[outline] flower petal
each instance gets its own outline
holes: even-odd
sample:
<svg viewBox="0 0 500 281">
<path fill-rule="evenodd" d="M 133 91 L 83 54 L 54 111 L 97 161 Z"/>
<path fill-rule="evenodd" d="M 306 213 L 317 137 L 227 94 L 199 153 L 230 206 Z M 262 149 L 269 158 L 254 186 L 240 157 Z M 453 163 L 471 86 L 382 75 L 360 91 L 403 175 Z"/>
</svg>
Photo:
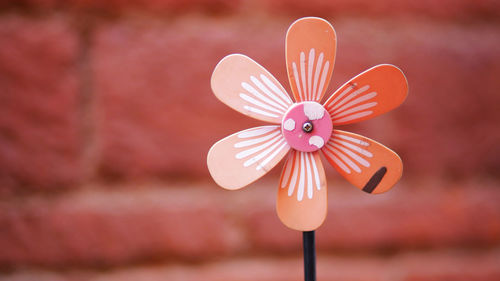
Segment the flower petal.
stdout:
<svg viewBox="0 0 500 281">
<path fill-rule="evenodd" d="M 327 208 L 327 195 L 325 174 L 320 157 L 318 152 L 301 152 L 296 150 L 292 150 L 284 166 L 281 177 L 277 200 L 277 212 L 280 219 L 284 224 L 290 228 L 301 231 L 309 231 L 318 228 L 323 222 L 326 216 Z"/>
<path fill-rule="evenodd" d="M 346 83 L 341 87 L 323 104 L 330 114 L 332 118 L 333 125 L 342 125 L 357 122 L 375 117 L 391 110 L 400 105 L 406 98 L 408 90 L 407 80 L 401 70 L 395 66 L 386 64 L 382 64 L 369 69 L 353 78 Z"/>
<path fill-rule="evenodd" d="M 286 60 L 289 79 L 293 94 L 297 102 L 304 101 L 321 101 L 330 81 L 334 65 L 336 49 L 336 33 L 332 26 L 326 21 L 322 19 L 314 17 L 308 17 L 297 20 L 293 23 L 288 30 L 286 38 Z"/>
<path fill-rule="evenodd" d="M 276 165 L 277 165 L 286 154 L 290 148 L 282 135 L 280 126 L 274 125 L 251 128 L 231 135 L 219 141 L 213 145 L 208 154 L 207 161 L 208 168 L 210 173 L 214 179 L 221 187 L 232 190 L 241 188 L 253 182 L 264 175 Z"/>
<path fill-rule="evenodd" d="M 329 142 L 321 149 L 325 156 L 332 166 L 348 180 L 352 184 L 366 192 L 375 194 L 384 192 L 390 189 L 400 178 L 402 174 L 402 161 L 396 153 L 379 143 L 368 138 L 352 133 L 338 130 L 334 130 Z"/>
<path fill-rule="evenodd" d="M 236 110 L 244 114 L 263 121 L 279 124 L 283 115 L 291 105 L 293 103 L 286 91 L 276 79 L 265 69 L 253 60 L 246 56 L 238 54 L 232 54 L 222 59 L 215 68 L 211 80 L 211 87 L 216 96 L 224 103 Z"/>
</svg>

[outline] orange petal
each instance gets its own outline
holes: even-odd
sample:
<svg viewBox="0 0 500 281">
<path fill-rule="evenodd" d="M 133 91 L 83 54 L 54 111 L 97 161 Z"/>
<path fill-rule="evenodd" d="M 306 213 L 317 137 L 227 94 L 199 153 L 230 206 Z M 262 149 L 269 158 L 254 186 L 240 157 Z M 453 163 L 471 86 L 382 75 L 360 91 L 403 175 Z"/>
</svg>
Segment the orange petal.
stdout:
<svg viewBox="0 0 500 281">
<path fill-rule="evenodd" d="M 297 102 L 304 101 L 314 101 L 318 102 L 322 99 L 330 81 L 335 60 L 336 46 L 336 33 L 332 26 L 326 21 L 322 19 L 314 17 L 308 17 L 297 20 L 293 23 L 288 30 L 286 37 L 286 60 L 289 79 L 293 94 Z"/>
<path fill-rule="evenodd" d="M 397 107 L 405 100 L 408 90 L 407 80 L 401 70 L 395 66 L 386 64 L 382 64 L 369 69 L 350 80 L 336 91 L 325 103 L 324 105 L 330 114 L 334 125 L 342 125 L 357 122 L 375 117 L 391 110 Z"/>
<path fill-rule="evenodd" d="M 284 166 L 281 177 L 277 200 L 277 212 L 279 217 L 284 224 L 290 228 L 301 231 L 309 231 L 317 229 L 323 222 L 326 216 L 327 208 L 327 198 L 326 181 L 323 166 L 318 152 L 300 152 L 293 149 Z"/>
<path fill-rule="evenodd" d="M 214 93 L 223 103 L 240 112 L 256 119 L 277 124 L 281 123 L 281 118 L 293 102 L 285 90 L 281 85 L 268 71 L 251 59 L 246 56 L 238 54 L 235 54 L 224 57 L 215 68 L 211 80 L 211 86 Z"/>
<path fill-rule="evenodd" d="M 352 184 L 366 192 L 375 194 L 384 192 L 390 189 L 400 178 L 402 174 L 402 161 L 396 153 L 379 143 L 368 138 L 352 133 L 338 130 L 334 130 L 332 136 L 327 144 L 321 149 L 329 163 Z"/>
<path fill-rule="evenodd" d="M 275 125 L 258 127 L 239 132 L 225 138 L 213 145 L 208 154 L 207 161 L 208 168 L 210 173 L 214 179 L 221 187 L 232 190 L 241 188 L 253 182 L 264 175 L 276 165 L 277 165 L 286 154 L 290 148 L 282 135 L 280 126 Z"/>
</svg>

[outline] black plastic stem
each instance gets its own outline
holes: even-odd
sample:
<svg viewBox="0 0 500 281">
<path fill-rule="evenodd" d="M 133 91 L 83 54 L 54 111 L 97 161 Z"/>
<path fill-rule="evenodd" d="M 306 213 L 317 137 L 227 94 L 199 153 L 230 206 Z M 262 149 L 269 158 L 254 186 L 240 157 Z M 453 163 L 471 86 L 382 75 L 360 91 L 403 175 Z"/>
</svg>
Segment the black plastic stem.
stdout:
<svg viewBox="0 0 500 281">
<path fill-rule="evenodd" d="M 315 231 L 307 231 L 303 233 L 303 241 L 304 263 L 304 273 L 305 281 L 316 281 L 316 264 L 315 241 Z"/>
</svg>

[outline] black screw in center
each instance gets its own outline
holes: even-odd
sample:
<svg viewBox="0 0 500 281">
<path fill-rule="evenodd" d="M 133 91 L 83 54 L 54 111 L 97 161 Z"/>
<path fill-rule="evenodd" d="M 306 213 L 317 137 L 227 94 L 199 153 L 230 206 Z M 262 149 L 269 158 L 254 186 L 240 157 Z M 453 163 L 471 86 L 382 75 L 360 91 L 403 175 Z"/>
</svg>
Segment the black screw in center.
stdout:
<svg viewBox="0 0 500 281">
<path fill-rule="evenodd" d="M 304 123 L 302 127 L 303 131 L 307 133 L 311 132 L 313 129 L 313 124 L 309 121 L 308 121 Z"/>
</svg>

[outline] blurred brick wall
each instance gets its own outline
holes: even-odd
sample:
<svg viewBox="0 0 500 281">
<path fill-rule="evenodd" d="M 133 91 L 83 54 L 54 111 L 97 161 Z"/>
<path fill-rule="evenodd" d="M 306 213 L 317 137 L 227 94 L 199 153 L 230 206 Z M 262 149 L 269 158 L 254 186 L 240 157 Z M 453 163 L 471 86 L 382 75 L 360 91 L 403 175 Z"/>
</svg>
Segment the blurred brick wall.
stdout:
<svg viewBox="0 0 500 281">
<path fill-rule="evenodd" d="M 236 131 L 259 124 L 227 108 L 214 97 L 208 85 L 212 69 L 223 56 L 237 52 L 248 55 L 267 68 L 288 88 L 284 60 L 284 38 L 287 27 L 299 16 L 323 16 L 335 26 L 338 38 L 337 60 L 329 92 L 363 70 L 379 63 L 395 63 L 406 73 L 411 90 L 405 104 L 389 114 L 346 128 L 368 136 L 393 148 L 405 160 L 404 180 L 384 196 L 368 196 L 349 186 L 328 167 L 330 207 L 327 221 L 318 231 L 318 274 L 320 280 L 500 280 L 500 192 L 499 186 L 500 150 L 500 94 L 500 4 L 493 0 L 422 1 L 368 0 L 303 1 L 195 0 L 184 1 L 8 0 L 0 1 L 0 280 L 301 280 L 301 235 L 282 226 L 274 212 L 276 173 L 240 192 L 226 192 L 211 182 L 204 163 L 208 149 L 217 140 Z"/>
</svg>

